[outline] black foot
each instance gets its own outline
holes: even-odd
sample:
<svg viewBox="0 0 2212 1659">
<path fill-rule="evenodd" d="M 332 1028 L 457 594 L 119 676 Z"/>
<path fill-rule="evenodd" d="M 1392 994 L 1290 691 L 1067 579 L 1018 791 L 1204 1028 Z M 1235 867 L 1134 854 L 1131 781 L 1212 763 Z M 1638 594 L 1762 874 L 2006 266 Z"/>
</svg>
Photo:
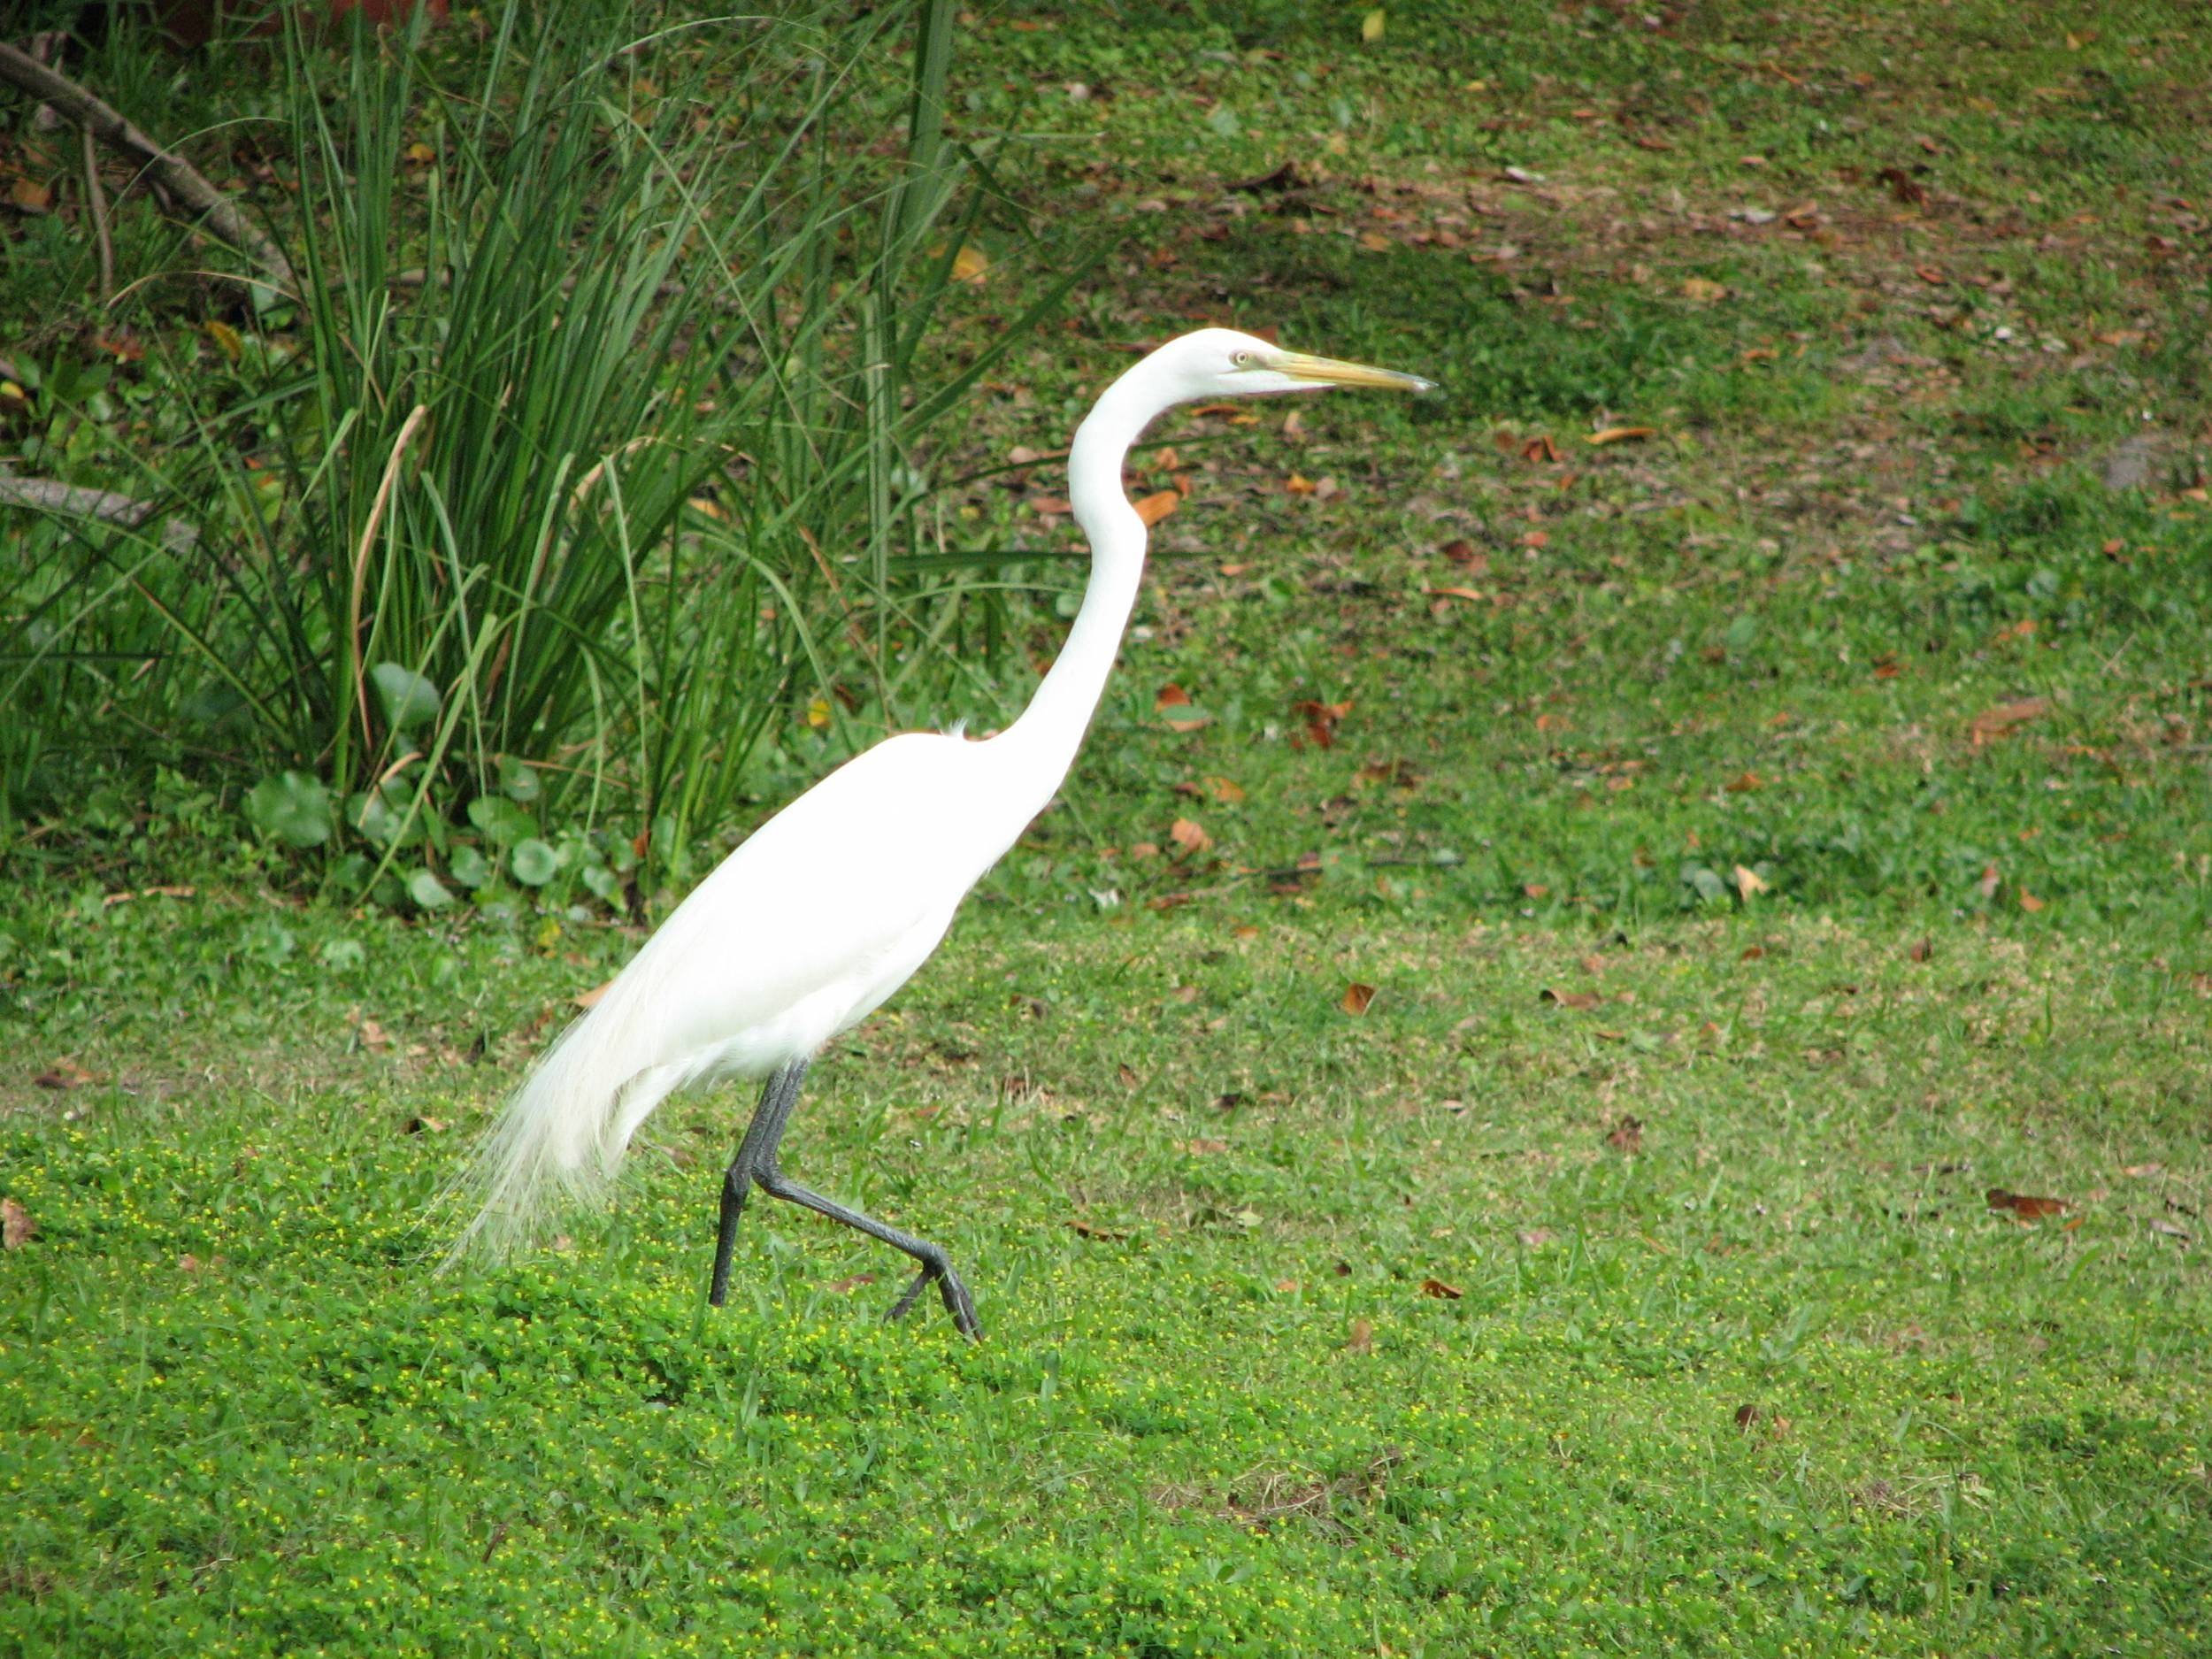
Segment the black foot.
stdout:
<svg viewBox="0 0 2212 1659">
<path fill-rule="evenodd" d="M 971 1294 L 948 1263 L 925 1266 L 886 1317 L 887 1323 L 898 1321 L 912 1310 L 925 1286 L 935 1279 L 944 1304 L 960 1333 L 972 1340 L 981 1341 L 982 1335 Z"/>
</svg>

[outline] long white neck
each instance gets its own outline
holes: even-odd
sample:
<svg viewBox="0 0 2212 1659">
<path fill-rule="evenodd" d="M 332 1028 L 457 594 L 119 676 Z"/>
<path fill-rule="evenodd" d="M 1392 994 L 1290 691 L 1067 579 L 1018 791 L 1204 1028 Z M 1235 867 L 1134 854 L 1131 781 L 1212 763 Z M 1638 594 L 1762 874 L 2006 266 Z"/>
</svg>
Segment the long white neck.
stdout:
<svg viewBox="0 0 2212 1659">
<path fill-rule="evenodd" d="M 1085 597 L 1061 652 L 1020 717 L 995 741 L 1019 756 L 1025 777 L 1035 780 L 1038 794 L 1033 810 L 1041 810 L 1064 776 L 1095 713 L 1141 587 L 1148 541 L 1147 528 L 1123 491 L 1122 467 L 1127 451 L 1150 421 L 1173 400 L 1164 397 L 1141 365 L 1111 385 L 1077 431 L 1069 456 L 1069 487 L 1074 518 L 1090 542 L 1092 565 Z"/>
</svg>

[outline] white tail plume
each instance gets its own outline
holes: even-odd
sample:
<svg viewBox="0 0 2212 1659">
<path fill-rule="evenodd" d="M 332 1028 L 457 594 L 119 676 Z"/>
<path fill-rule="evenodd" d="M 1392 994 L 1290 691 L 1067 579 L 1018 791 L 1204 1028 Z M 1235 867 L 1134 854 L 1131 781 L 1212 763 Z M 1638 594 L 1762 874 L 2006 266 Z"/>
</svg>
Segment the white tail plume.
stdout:
<svg viewBox="0 0 2212 1659">
<path fill-rule="evenodd" d="M 641 1017 L 650 1004 L 657 976 L 640 971 L 647 958 L 641 954 L 562 1035 L 506 1101 L 497 1121 L 460 1175 L 442 1193 L 437 1208 L 472 1211 L 444 1261 L 447 1267 L 472 1253 L 501 1259 L 534 1242 L 554 1211 L 565 1207 L 600 1208 L 609 1197 L 630 1138 L 647 1116 L 700 1070 L 699 1059 L 666 1063 L 656 1053 Z"/>
</svg>

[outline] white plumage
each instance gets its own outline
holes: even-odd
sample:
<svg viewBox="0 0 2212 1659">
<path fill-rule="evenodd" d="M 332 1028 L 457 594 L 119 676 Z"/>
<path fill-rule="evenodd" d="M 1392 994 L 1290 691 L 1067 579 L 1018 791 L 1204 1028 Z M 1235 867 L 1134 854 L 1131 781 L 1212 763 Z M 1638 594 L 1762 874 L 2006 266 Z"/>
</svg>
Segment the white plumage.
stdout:
<svg viewBox="0 0 2212 1659">
<path fill-rule="evenodd" d="M 1122 459 L 1152 419 L 1177 403 L 1355 384 L 1425 390 L 1417 378 L 1283 351 L 1252 336 L 1216 328 L 1181 337 L 1143 359 L 1112 385 L 1079 430 L 1070 455 L 1070 496 L 1094 551 L 1091 580 L 1064 649 L 1022 716 L 1004 732 L 983 741 L 936 733 L 895 735 L 845 764 L 761 826 L 691 893 L 511 1096 L 458 1187 L 477 1206 L 454 1249 L 503 1253 L 529 1240 L 555 1203 L 603 1201 L 630 1141 L 651 1111 L 679 1088 L 729 1078 L 771 1079 L 760 1111 L 726 1179 L 714 1299 L 720 1300 L 735 1220 L 751 1183 L 860 1227 L 921 1260 L 922 1274 L 894 1312 L 903 1313 L 925 1282 L 935 1280 L 963 1329 L 974 1333 L 972 1306 L 940 1249 L 795 1187 L 778 1169 L 777 1145 L 806 1063 L 831 1038 L 863 1019 L 910 977 L 941 941 L 964 895 L 1048 802 L 1071 762 L 1109 676 L 1142 574 L 1147 532 L 1121 488 Z"/>
</svg>

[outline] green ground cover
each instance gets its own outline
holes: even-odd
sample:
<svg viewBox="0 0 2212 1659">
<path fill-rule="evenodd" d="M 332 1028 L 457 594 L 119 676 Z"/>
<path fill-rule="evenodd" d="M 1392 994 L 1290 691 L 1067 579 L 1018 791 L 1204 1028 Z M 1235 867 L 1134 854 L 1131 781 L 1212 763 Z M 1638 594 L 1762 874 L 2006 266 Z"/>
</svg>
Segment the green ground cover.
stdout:
<svg viewBox="0 0 2212 1659">
<path fill-rule="evenodd" d="M 1018 314 L 1085 229 L 1118 236 L 1053 334 L 999 370 L 945 477 L 1002 467 L 932 502 L 947 546 L 1033 550 L 1047 600 L 907 718 L 1002 722 L 1058 638 L 1051 592 L 1080 579 L 1048 451 L 1135 345 L 1202 319 L 1437 376 L 1448 393 L 1420 405 L 1348 399 L 1165 422 L 1133 487 L 1180 491 L 1118 680 L 1064 798 L 981 888 L 937 961 L 818 1069 L 787 1154 L 803 1179 L 946 1242 L 978 1296 L 988 1340 L 876 1323 L 899 1264 L 787 1208 L 749 1214 L 731 1307 L 703 1313 L 714 1186 L 748 1102 L 708 1094 L 664 1108 L 621 1204 L 512 1268 L 432 1278 L 422 1209 L 568 1002 L 635 948 L 629 928 L 509 889 L 426 917 L 318 897 L 291 856 L 240 843 L 236 799 L 188 770 L 18 828 L 0 924 L 0 1179 L 12 1246 L 0 1257 L 0 1643 L 25 1654 L 2198 1654 L 2212 1644 L 2204 1220 L 2212 1127 L 2212 833 L 2208 825 L 2207 45 L 2183 6 L 1547 10 L 1340 10 L 1293 5 L 984 11 L 965 20 L 951 89 L 960 137 L 1016 134 L 995 165 L 1028 234 L 983 227 L 939 370 Z M 759 757 L 759 816 L 843 752 L 803 699 Z"/>
</svg>

